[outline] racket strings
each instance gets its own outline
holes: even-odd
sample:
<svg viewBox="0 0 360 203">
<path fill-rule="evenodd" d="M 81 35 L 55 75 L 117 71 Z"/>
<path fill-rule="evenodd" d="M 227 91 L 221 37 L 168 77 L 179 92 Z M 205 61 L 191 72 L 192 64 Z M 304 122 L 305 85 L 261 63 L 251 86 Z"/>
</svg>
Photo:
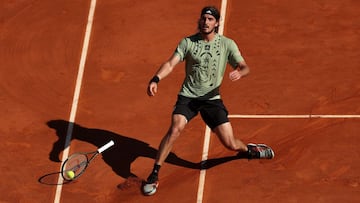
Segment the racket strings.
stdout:
<svg viewBox="0 0 360 203">
<path fill-rule="evenodd" d="M 61 170 L 61 174 L 64 179 L 70 181 L 74 180 L 80 176 L 85 170 L 89 164 L 96 156 L 109 148 L 114 145 L 114 141 L 111 140 L 111 141 L 106 144 L 98 149 L 97 151 L 86 153 L 76 153 L 72 155 L 66 159 L 62 165 Z M 90 160 L 89 156 L 91 156 Z"/>
<path fill-rule="evenodd" d="M 64 163 L 63 170 L 62 169 L 64 177 L 67 177 L 67 173 L 70 171 L 72 171 L 74 173 L 74 177 L 68 179 L 74 179 L 82 174 L 83 172 L 86 168 L 88 164 L 88 159 L 86 155 L 82 154 L 76 154 L 68 159 L 66 163 Z"/>
</svg>

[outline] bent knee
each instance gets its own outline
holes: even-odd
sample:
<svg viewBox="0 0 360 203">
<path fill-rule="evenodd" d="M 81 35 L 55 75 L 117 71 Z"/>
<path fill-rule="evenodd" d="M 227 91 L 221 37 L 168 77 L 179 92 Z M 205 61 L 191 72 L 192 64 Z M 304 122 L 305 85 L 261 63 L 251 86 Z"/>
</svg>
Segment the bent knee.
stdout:
<svg viewBox="0 0 360 203">
<path fill-rule="evenodd" d="M 169 138 L 174 139 L 175 139 L 179 137 L 183 129 L 184 128 L 174 126 L 173 128 L 172 126 L 169 130 L 168 134 Z"/>
<path fill-rule="evenodd" d="M 175 137 L 179 136 L 182 131 L 182 128 L 176 127 L 172 127 L 174 128 L 171 128 L 169 132 L 170 136 L 175 136 Z"/>
</svg>

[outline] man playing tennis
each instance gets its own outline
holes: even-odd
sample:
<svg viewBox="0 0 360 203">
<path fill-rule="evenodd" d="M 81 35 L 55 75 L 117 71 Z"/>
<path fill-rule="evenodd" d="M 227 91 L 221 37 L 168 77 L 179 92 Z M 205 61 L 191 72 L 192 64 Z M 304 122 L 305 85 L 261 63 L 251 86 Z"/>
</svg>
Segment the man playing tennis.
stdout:
<svg viewBox="0 0 360 203">
<path fill-rule="evenodd" d="M 245 76 L 249 73 L 249 68 L 242 56 L 235 42 L 227 37 L 218 34 L 219 23 L 220 15 L 218 10 L 214 7 L 206 7 L 202 9 L 198 25 L 199 32 L 181 40 L 171 58 L 167 62 L 163 63 L 149 83 L 147 91 L 149 96 L 153 96 L 157 93 L 159 81 L 163 79 L 172 72 L 176 65 L 185 60 L 185 77 L 173 112 L 171 125 L 161 142 L 153 170 L 149 176 L 146 183 L 143 188 L 144 194 L 151 195 L 155 193 L 158 185 L 158 177 L 160 168 L 169 154 L 175 141 L 185 127 L 187 123 L 199 113 L 204 121 L 218 137 L 226 148 L 238 152 L 239 156 L 244 154 L 250 159 L 257 159 L 262 158 L 271 159 L 275 156 L 272 149 L 266 145 L 246 144 L 234 137 L 233 130 L 228 118 L 228 112 L 223 103 L 220 96 L 219 90 L 224 74 L 227 62 L 234 68 L 229 75 L 230 81 L 236 81 Z"/>
</svg>

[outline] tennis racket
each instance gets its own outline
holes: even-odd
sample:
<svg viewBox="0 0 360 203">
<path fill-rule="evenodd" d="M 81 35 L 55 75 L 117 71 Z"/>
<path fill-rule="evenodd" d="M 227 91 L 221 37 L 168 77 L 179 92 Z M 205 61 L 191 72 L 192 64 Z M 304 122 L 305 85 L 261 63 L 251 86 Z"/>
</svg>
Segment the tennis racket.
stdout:
<svg viewBox="0 0 360 203">
<path fill-rule="evenodd" d="M 78 152 L 73 154 L 66 159 L 62 165 L 61 170 L 61 174 L 64 179 L 68 181 L 72 181 L 80 177 L 84 172 L 92 160 L 101 153 L 109 148 L 114 145 L 114 143 L 111 139 L 111 141 L 99 148 L 95 151 L 91 152 Z"/>
</svg>

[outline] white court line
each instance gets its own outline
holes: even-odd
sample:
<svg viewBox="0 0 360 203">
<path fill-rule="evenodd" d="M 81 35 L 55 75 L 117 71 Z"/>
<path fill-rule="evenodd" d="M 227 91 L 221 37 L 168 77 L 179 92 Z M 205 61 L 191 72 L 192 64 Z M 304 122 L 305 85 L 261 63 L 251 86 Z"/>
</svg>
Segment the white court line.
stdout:
<svg viewBox="0 0 360 203">
<path fill-rule="evenodd" d="M 202 203 L 204 190 L 205 183 L 206 169 L 201 169 L 200 172 L 199 183 L 198 188 L 197 199 L 197 203 Z M 220 16 L 221 16 L 219 29 L 218 32 L 221 35 L 223 35 L 225 21 L 227 4 L 227 0 L 223 0 L 221 1 Z M 204 142 L 202 157 L 202 161 L 203 161 L 207 160 L 208 154 L 209 145 L 210 141 L 210 136 L 211 132 L 209 127 L 207 126 L 206 126 Z"/>
<path fill-rule="evenodd" d="M 274 119 L 299 118 L 338 118 L 338 119 L 343 118 L 360 118 L 360 115 L 329 115 L 313 114 L 315 115 L 310 114 L 308 115 L 230 115 L 227 117 L 232 118 L 246 118 L 265 119 Z"/>
<path fill-rule="evenodd" d="M 70 115 L 65 144 L 65 148 L 62 155 L 62 162 L 65 161 L 69 154 L 71 137 L 72 137 L 73 125 L 75 120 L 77 109 L 80 93 L 83 76 L 85 65 L 87 54 L 90 38 L 93 21 L 93 18 L 95 10 L 96 4 L 96 0 L 91 0 L 91 4 L 90 6 L 87 24 L 85 34 L 82 51 L 79 65 L 78 72 L 75 89 L 73 99 Z M 60 201 L 61 194 L 63 182 L 63 180 L 60 174 L 59 175 L 56 190 L 54 201 L 54 203 L 59 203 Z M 61 171 L 61 167 L 60 170 L 58 171 Z"/>
<path fill-rule="evenodd" d="M 206 126 L 204 140 L 203 150 L 202 157 L 202 161 L 203 161 L 207 160 L 208 156 L 209 147 L 210 141 L 211 130 L 210 129 L 208 126 Z M 197 203 L 202 203 L 204 186 L 205 182 L 206 169 L 201 169 L 200 172 L 199 183 L 198 188 Z"/>
<path fill-rule="evenodd" d="M 320 118 L 329 118 L 333 119 L 350 118 L 360 118 L 360 115 L 325 115 L 317 114 L 311 115 L 313 114 L 305 115 L 253 115 L 242 115 L 236 114 L 238 115 L 228 115 L 229 118 L 236 118 L 257 119 L 299 119 Z M 201 168 L 200 173 L 197 198 L 197 203 L 202 203 L 204 190 L 205 182 L 206 169 L 202 169 Z M 202 156 L 202 161 L 206 161 L 208 157 L 208 155 L 210 140 L 211 131 L 209 127 L 207 125 L 206 127 L 204 141 L 203 151 Z"/>
<path fill-rule="evenodd" d="M 223 35 L 224 29 L 225 20 L 226 16 L 227 0 L 222 0 L 221 5 L 220 16 L 221 16 L 219 28 L 218 33 L 222 35 Z"/>
</svg>

